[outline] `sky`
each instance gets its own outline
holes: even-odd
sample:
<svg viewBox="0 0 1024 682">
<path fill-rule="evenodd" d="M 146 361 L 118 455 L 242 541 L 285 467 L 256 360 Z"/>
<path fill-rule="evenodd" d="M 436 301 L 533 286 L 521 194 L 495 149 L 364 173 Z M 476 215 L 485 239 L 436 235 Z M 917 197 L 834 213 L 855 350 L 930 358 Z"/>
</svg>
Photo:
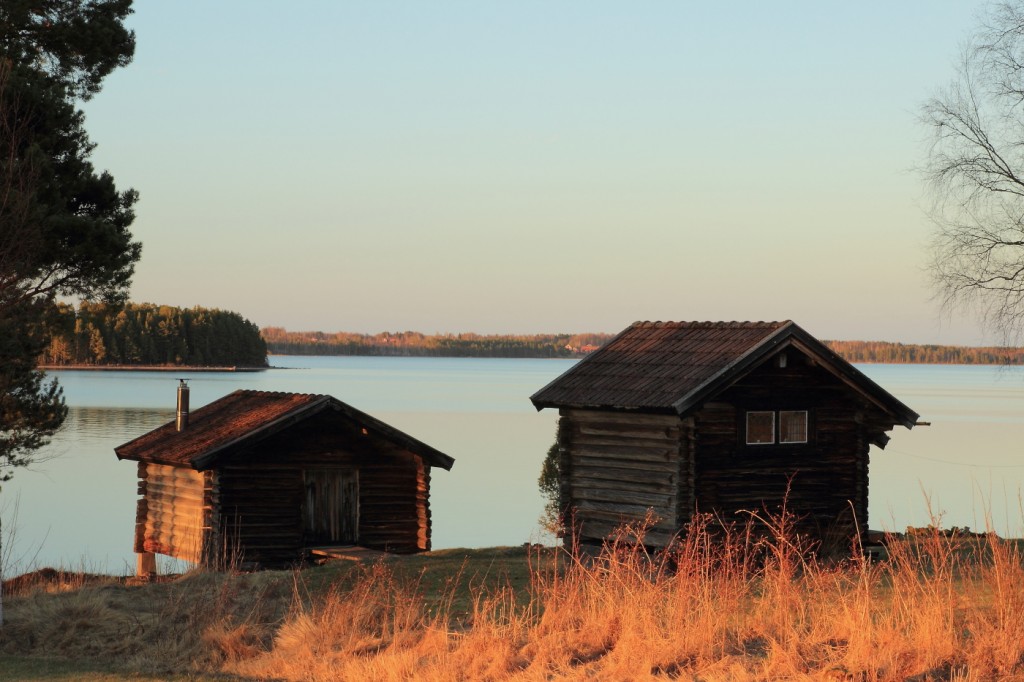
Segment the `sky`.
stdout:
<svg viewBox="0 0 1024 682">
<path fill-rule="evenodd" d="M 962 0 L 730 2 L 396 2 L 137 1 L 129 24 L 138 39 L 134 62 L 108 77 L 102 92 L 84 105 L 95 165 L 141 193 L 133 233 L 144 244 L 131 292 L 133 301 L 234 310 L 259 325 L 323 331 L 456 333 L 616 332 L 636 320 L 793 320 L 819 338 L 979 345 L 993 342 L 968 314 L 943 314 L 925 269 L 929 253 L 928 197 L 916 168 L 923 163 L 928 135 L 916 118 L 923 102 L 954 77 L 959 51 L 975 25 L 982 3 Z"/>
</svg>

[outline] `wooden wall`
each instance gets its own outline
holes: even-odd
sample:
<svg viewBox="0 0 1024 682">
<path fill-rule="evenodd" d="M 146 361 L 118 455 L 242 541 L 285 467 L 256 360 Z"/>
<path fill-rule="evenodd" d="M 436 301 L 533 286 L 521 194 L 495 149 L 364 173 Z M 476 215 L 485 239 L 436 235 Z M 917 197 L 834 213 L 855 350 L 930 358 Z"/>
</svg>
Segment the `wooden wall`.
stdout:
<svg viewBox="0 0 1024 682">
<path fill-rule="evenodd" d="M 692 479 L 692 464 L 683 434 L 687 429 L 677 416 L 634 414 L 565 409 L 560 412 L 559 435 L 561 478 L 561 496 L 569 511 L 568 523 L 572 523 L 580 540 L 584 542 L 601 541 L 623 524 L 643 521 L 650 511 L 658 522 L 648 530 L 646 542 L 657 545 L 667 543 L 678 529 L 680 505 L 688 499 L 679 495 L 680 484 Z"/>
<path fill-rule="evenodd" d="M 785 368 L 774 362 L 765 363 L 715 398 L 695 414 L 696 446 L 696 508 L 702 512 L 712 512 L 727 520 L 746 522 L 752 511 L 761 515 L 778 513 L 785 499 L 787 510 L 795 515 L 797 531 L 825 543 L 826 549 L 845 548 L 858 527 L 862 533 L 867 531 L 868 467 L 868 439 L 864 423 L 869 413 L 875 421 L 884 416 L 833 376 L 795 351 L 789 350 Z M 746 445 L 745 415 L 748 410 L 808 410 L 808 443 L 798 444 Z"/>
<path fill-rule="evenodd" d="M 302 507 L 305 491 L 302 470 L 297 467 L 272 461 L 259 461 L 250 465 L 240 462 L 218 468 L 220 494 L 223 547 L 226 563 L 236 563 L 243 567 L 275 567 L 296 564 L 302 560 L 303 538 L 303 524 Z"/>
<path fill-rule="evenodd" d="M 869 444 L 893 427 L 891 418 L 795 349 L 788 349 L 785 368 L 772 358 L 689 416 L 569 409 L 561 409 L 559 427 L 561 498 L 580 541 L 602 541 L 623 523 L 641 520 L 649 510 L 661 520 L 647 536 L 647 545 L 664 546 L 698 512 L 713 513 L 726 522 L 747 523 L 752 512 L 762 515 L 779 513 L 784 499 L 797 520 L 797 532 L 821 541 L 828 549 L 846 549 L 857 529 L 867 532 Z M 748 410 L 808 410 L 808 443 L 801 444 L 746 445 L 745 414 Z"/>
<path fill-rule="evenodd" d="M 138 468 L 140 498 L 138 502 L 134 550 L 138 553 L 157 553 L 199 563 L 206 559 L 204 552 L 210 540 L 210 530 L 217 526 L 215 505 L 216 493 L 216 478 L 212 473 L 203 473 L 188 469 L 150 463 L 140 462 Z"/>
<path fill-rule="evenodd" d="M 226 546 L 241 555 L 243 563 L 267 566 L 288 565 L 301 560 L 304 548 L 310 544 L 304 533 L 303 504 L 305 495 L 304 470 L 336 467 L 358 470 L 358 544 L 366 547 L 400 553 L 423 551 L 430 548 L 429 469 L 418 457 L 362 433 L 357 426 L 344 424 L 331 412 L 305 421 L 258 444 L 249 450 L 239 453 L 218 467 L 220 504 Z"/>
</svg>

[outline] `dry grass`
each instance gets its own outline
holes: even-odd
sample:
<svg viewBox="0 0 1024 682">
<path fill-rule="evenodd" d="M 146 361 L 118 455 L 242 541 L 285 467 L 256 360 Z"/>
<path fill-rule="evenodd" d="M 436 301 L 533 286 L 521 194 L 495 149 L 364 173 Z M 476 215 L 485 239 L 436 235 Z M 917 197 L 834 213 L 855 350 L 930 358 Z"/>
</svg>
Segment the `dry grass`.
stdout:
<svg viewBox="0 0 1024 682">
<path fill-rule="evenodd" d="M 295 608 L 278 631 L 272 648 L 261 655 L 239 661 L 230 668 L 243 675 L 301 680 L 364 679 L 389 680 L 550 680 L 554 679 L 687 680 L 979 680 L 1024 678 L 1024 573 L 1017 544 L 989 536 L 977 538 L 948 537 L 938 534 L 893 542 L 888 561 L 818 562 L 785 536 L 759 540 L 746 533 L 714 537 L 699 525 L 671 552 L 653 558 L 626 540 L 593 559 L 574 558 L 561 570 L 535 564 L 532 583 L 525 597 L 508 588 L 478 592 L 468 621 L 455 625 L 447 612 L 430 613 L 417 583 L 397 581 L 392 569 L 379 565 L 349 588 L 329 592 L 323 600 Z"/>
<path fill-rule="evenodd" d="M 975 538 L 932 533 L 891 542 L 886 561 L 818 562 L 783 533 L 764 540 L 744 532 L 713 535 L 699 522 L 673 551 L 650 557 L 628 535 L 595 558 L 546 550 L 450 552 L 360 566 L 337 565 L 293 573 L 194 574 L 166 584 L 132 587 L 116 584 L 85 585 L 72 592 L 36 591 L 9 599 L 10 622 L 0 637 L 0 652 L 38 652 L 78 658 L 117 658 L 126 669 L 148 672 L 223 671 L 248 679 L 329 680 L 809 680 L 1024 680 L 1024 570 L 1019 545 L 991 535 Z"/>
<path fill-rule="evenodd" d="M 252 656 L 271 642 L 270 624 L 282 618 L 290 591 L 289 574 L 216 574 L 197 571 L 167 582 L 133 585 L 124 579 L 76 577 L 72 574 L 57 573 L 68 580 L 47 578 L 14 586 L 19 589 L 7 591 L 12 582 L 5 584 L 5 623 L 0 633 L 0 653 L 12 655 L 28 654 L 77 660 L 106 660 L 113 668 L 153 674 L 166 674 L 219 669 L 243 643 L 259 639 L 259 646 L 250 647 L 245 653 Z M 230 631 L 230 648 L 218 646 L 222 632 Z"/>
</svg>

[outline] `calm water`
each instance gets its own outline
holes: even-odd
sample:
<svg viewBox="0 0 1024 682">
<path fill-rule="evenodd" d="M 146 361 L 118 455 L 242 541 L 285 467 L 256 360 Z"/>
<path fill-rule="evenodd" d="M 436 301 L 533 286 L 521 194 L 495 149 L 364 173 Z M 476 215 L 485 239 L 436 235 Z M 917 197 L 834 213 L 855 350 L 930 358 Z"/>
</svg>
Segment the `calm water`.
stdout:
<svg viewBox="0 0 1024 682">
<path fill-rule="evenodd" d="M 330 394 L 401 429 L 456 458 L 453 471 L 436 470 L 432 478 L 433 547 L 503 545 L 546 540 L 536 524 L 543 505 L 535 484 L 544 454 L 554 439 L 556 412 L 535 412 L 527 397 L 572 365 L 572 361 L 536 360 L 274 356 L 271 364 L 285 368 L 258 373 L 192 374 L 190 384 L 193 410 L 238 388 Z M 177 372 L 54 372 L 64 387 L 70 413 L 66 427 L 30 470 L 18 470 L 14 480 L 3 485 L 0 507 L 5 537 L 4 550 L 7 575 L 38 565 L 62 565 L 117 573 L 134 567 L 132 546 L 136 493 L 136 464 L 115 459 L 113 448 L 173 418 L 175 391 Z M 929 506 L 948 525 L 984 527 L 988 516 L 998 531 L 1021 536 L 1020 494 L 1024 487 L 1024 371 L 964 366 L 865 365 L 859 368 L 931 422 L 933 426 L 895 430 L 885 451 L 872 450 L 870 517 L 872 528 L 898 529 L 929 522 Z"/>
</svg>

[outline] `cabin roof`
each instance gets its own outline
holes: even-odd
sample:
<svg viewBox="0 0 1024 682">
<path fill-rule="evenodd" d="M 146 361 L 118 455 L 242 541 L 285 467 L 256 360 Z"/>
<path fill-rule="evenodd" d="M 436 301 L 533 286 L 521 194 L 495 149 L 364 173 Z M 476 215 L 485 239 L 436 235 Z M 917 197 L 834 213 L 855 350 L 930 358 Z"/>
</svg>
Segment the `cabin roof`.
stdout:
<svg viewBox="0 0 1024 682">
<path fill-rule="evenodd" d="M 387 441 L 423 458 L 427 464 L 451 470 L 454 459 L 395 428 L 328 395 L 238 390 L 191 412 L 187 427 L 178 432 L 174 420 L 116 448 L 117 458 L 193 468 L 199 470 L 214 468 L 222 456 L 274 434 L 291 425 L 329 409 L 340 413 L 372 435 Z"/>
<path fill-rule="evenodd" d="M 586 357 L 531 397 L 535 408 L 558 407 L 647 411 L 684 414 L 734 383 L 779 350 L 789 346 L 797 347 L 851 388 L 910 428 L 919 416 L 826 346 L 790 320 L 772 322 L 635 322 L 598 350 Z"/>
</svg>

